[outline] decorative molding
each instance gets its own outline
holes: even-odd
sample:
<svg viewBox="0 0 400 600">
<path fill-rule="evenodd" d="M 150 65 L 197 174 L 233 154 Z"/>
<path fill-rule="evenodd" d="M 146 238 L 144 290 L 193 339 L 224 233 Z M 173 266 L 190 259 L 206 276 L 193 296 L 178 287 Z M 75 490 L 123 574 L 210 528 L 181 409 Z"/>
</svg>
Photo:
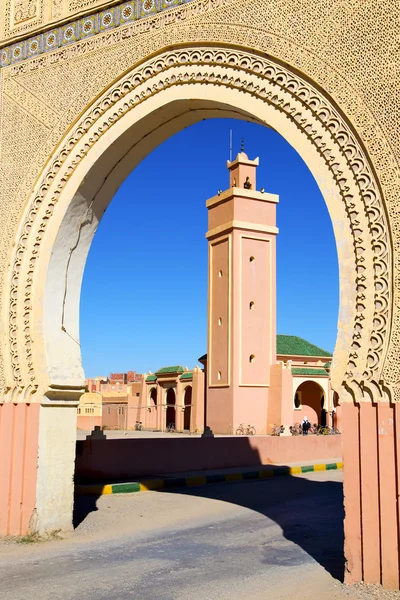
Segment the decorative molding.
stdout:
<svg viewBox="0 0 400 600">
<path fill-rule="evenodd" d="M 44 6 L 44 0 L 5 0 L 4 23 L 4 36 L 5 38 L 20 34 L 28 33 L 35 25 L 39 25 L 43 22 Z M 0 67 L 2 66 L 2 62 L 0 60 Z"/>
<path fill-rule="evenodd" d="M 51 52 L 59 48 L 68 46 L 79 40 L 88 40 L 98 33 L 110 32 L 128 24 L 138 22 L 130 35 L 136 35 L 154 27 L 164 26 L 169 18 L 171 23 L 189 18 L 192 14 L 200 14 L 210 8 L 210 1 L 197 3 L 195 9 L 185 9 L 184 5 L 195 0 L 130 0 L 75 20 L 46 32 L 40 33 L 4 48 L 0 52 L 0 67 L 4 67 Z M 14 24 L 21 23 L 22 30 L 31 27 L 31 22 L 43 9 L 43 0 L 15 0 L 15 15 L 19 15 L 20 21 L 16 22 L 14 16 Z M 72 13 L 88 8 L 95 4 L 98 4 L 98 0 L 71 0 L 69 8 Z M 52 15 L 54 20 L 63 16 L 63 0 L 53 0 L 52 7 Z M 19 32 L 21 28 L 13 30 L 11 6 L 7 4 L 6 15 L 6 32 L 15 33 Z M 174 16 L 159 19 L 159 14 L 180 7 L 179 12 L 173 11 Z M 232 0 L 214 0 L 213 9 L 218 5 L 228 4 Z"/>
<path fill-rule="evenodd" d="M 122 78 L 102 95 L 71 130 L 42 176 L 24 217 L 13 257 L 9 304 L 9 344 L 14 384 L 20 390 L 28 385 L 33 392 L 37 387 L 33 356 L 31 312 L 33 299 L 31 293 L 36 260 L 50 220 L 65 185 L 79 163 L 102 135 L 128 112 L 152 96 L 171 86 L 199 83 L 236 89 L 272 106 L 286 116 L 317 150 L 329 168 L 334 182 L 338 188 L 347 213 L 354 244 L 354 285 L 357 291 L 357 308 L 353 328 L 353 338 L 345 375 L 346 387 L 358 390 L 363 381 L 379 390 L 385 349 L 387 345 L 391 319 L 392 293 L 389 228 L 378 184 L 365 152 L 351 128 L 339 112 L 322 93 L 301 77 L 271 60 L 243 51 L 210 47 L 206 48 L 176 49 L 160 54 Z M 38 228 L 33 226 L 40 210 L 46 216 Z M 351 182 L 344 177 L 342 164 L 352 172 Z M 85 134 L 87 146 L 78 148 L 79 141 Z M 258 85 L 254 85 L 250 76 L 257 76 Z M 56 177 L 59 183 L 54 191 L 53 182 Z M 356 196 L 351 192 L 355 184 L 358 192 Z M 25 381 L 22 372 L 27 372 L 29 381 Z M 18 337 L 18 323 L 23 332 Z M 136 88 L 142 88 L 140 94 L 135 93 Z M 366 354 L 366 360 L 359 357 Z"/>
<path fill-rule="evenodd" d="M 38 5 L 37 0 L 14 0 L 14 22 L 16 25 L 33 18 L 37 16 Z"/>
</svg>

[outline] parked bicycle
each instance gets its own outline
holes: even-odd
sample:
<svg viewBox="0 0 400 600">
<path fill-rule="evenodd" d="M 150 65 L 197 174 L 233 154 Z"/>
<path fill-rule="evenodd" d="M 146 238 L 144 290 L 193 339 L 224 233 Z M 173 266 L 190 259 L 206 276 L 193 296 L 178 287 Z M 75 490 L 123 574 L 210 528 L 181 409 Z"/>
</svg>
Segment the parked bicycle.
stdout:
<svg viewBox="0 0 400 600">
<path fill-rule="evenodd" d="M 331 428 L 328 426 L 320 426 L 319 425 L 317 434 L 320 435 L 331 435 Z"/>
<path fill-rule="evenodd" d="M 254 435 L 256 434 L 256 430 L 254 426 L 250 425 L 245 426 L 243 423 L 241 424 L 240 424 L 236 431 L 236 435 Z"/>
<path fill-rule="evenodd" d="M 135 423 L 134 430 L 138 431 L 142 431 L 143 429 L 143 425 L 141 421 L 136 421 Z"/>
<path fill-rule="evenodd" d="M 300 423 L 295 423 L 295 424 L 289 427 L 289 432 L 290 430 L 291 435 L 295 436 L 302 435 L 302 428 Z"/>
<path fill-rule="evenodd" d="M 271 431 L 271 435 L 274 436 L 279 436 L 284 433 L 284 425 L 279 425 L 281 426 L 275 425 L 273 425 Z"/>
<path fill-rule="evenodd" d="M 171 433 L 175 432 L 175 424 L 172 422 L 168 424 L 166 428 L 166 432 Z"/>
</svg>

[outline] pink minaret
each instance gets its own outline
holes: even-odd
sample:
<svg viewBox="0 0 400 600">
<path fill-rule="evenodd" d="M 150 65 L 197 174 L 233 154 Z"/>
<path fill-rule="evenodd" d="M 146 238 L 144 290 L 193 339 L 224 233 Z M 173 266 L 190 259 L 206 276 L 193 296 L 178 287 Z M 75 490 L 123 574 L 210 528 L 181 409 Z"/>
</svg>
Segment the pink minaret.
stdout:
<svg viewBox="0 0 400 600">
<path fill-rule="evenodd" d="M 270 381 L 270 366 L 276 362 L 276 236 L 278 232 L 276 225 L 276 207 L 279 196 L 256 190 L 256 170 L 260 160 L 250 160 L 242 150 L 233 162 L 227 162 L 230 179 L 230 188 L 207 201 L 209 254 L 208 264 L 209 284 L 207 380 L 207 423 L 215 433 L 233 434 L 241 423 L 254 425 L 258 433 L 267 433 L 267 416 Z"/>
</svg>

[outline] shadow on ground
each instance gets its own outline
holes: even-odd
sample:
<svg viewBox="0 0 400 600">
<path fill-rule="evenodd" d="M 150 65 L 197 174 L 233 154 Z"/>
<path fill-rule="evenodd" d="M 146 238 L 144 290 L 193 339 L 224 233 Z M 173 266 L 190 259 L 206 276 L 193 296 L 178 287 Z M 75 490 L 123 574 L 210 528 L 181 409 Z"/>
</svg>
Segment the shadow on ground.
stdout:
<svg viewBox="0 0 400 600">
<path fill-rule="evenodd" d="M 219 484 L 217 475 L 215 483 L 197 487 L 163 489 L 158 493 L 176 493 L 220 500 L 244 507 L 257 512 L 276 522 L 282 529 L 284 537 L 297 545 L 326 569 L 335 578 L 343 582 L 345 564 L 343 548 L 344 544 L 343 522 L 344 516 L 342 483 L 334 481 L 318 481 L 300 476 L 283 475 L 266 480 L 264 484 L 252 479 L 247 482 Z M 242 458 L 240 466 L 249 466 L 260 467 L 261 463 L 257 452 L 251 445 L 247 438 L 225 438 L 230 441 L 225 446 L 221 438 L 209 439 L 186 440 L 190 444 L 196 441 L 196 450 L 202 450 L 204 468 L 208 468 L 207 457 L 212 453 L 221 451 L 221 469 L 233 466 L 227 458 L 226 451 L 235 444 L 235 455 L 238 456 L 238 446 Z M 285 565 L 295 564 L 296 557 L 293 552 L 287 552 L 265 541 L 261 560 L 266 564 Z M 89 513 L 97 510 L 97 496 L 76 496 L 74 511 L 74 526 L 77 527 Z M 134 480 L 133 474 L 128 478 L 119 472 L 113 482 Z M 119 444 L 123 442 L 127 452 L 132 448 L 131 440 L 118 440 Z M 174 440 L 164 440 L 163 444 L 174 444 Z M 108 484 L 112 482 L 109 469 L 107 480 Z M 80 483 L 86 483 L 85 478 L 80 477 Z M 138 441 L 134 439 L 136 451 L 138 448 Z M 97 471 L 98 482 L 102 479 Z M 89 477 L 89 481 L 93 483 L 93 477 Z M 102 448 L 102 457 L 106 454 Z M 92 445 L 91 452 L 96 452 Z"/>
<path fill-rule="evenodd" d="M 286 539 L 296 544 L 320 564 L 336 579 L 343 582 L 345 562 L 343 549 L 344 545 L 343 520 L 344 516 L 342 483 L 333 481 L 313 481 L 303 477 L 284 476 L 270 479 L 264 486 L 256 481 L 245 483 L 227 484 L 179 490 L 179 493 L 217 499 L 244 507 L 262 514 L 277 523 L 281 528 Z M 285 565 L 292 564 L 297 558 L 283 549 L 279 551 L 273 543 L 264 545 L 263 560 L 266 564 Z"/>
</svg>

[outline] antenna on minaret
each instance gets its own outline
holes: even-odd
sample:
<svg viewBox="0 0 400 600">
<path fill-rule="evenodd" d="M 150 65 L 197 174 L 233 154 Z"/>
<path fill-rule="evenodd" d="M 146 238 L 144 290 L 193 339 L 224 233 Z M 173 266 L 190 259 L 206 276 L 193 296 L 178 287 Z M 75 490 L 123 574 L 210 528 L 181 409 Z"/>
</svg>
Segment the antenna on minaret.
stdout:
<svg viewBox="0 0 400 600">
<path fill-rule="evenodd" d="M 244 152 L 245 150 L 244 143 L 244 137 L 242 137 L 241 144 L 241 152 L 245 153 Z"/>
<path fill-rule="evenodd" d="M 230 131 L 230 145 L 229 149 L 230 151 L 229 155 L 230 159 L 229 157 L 230 162 L 232 162 L 232 128 Z"/>
</svg>

